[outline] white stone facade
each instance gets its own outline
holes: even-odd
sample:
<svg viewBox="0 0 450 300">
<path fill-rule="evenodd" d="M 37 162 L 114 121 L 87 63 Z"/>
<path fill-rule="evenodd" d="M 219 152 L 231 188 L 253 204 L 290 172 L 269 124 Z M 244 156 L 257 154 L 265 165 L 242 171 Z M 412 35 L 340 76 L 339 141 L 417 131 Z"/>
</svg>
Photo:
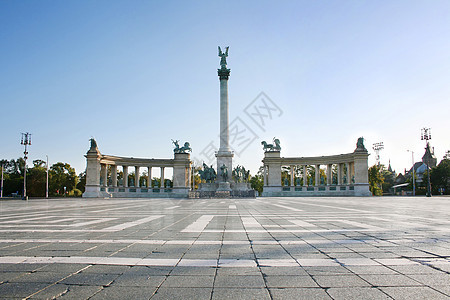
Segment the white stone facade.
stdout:
<svg viewBox="0 0 450 300">
<path fill-rule="evenodd" d="M 286 158 L 280 156 L 280 151 L 266 151 L 263 162 L 264 166 L 264 181 L 263 196 L 370 196 L 368 177 L 368 151 L 357 148 L 354 152 L 350 153 L 330 156 L 306 157 L 296 157 Z M 282 183 L 282 166 L 289 166 L 289 184 Z M 314 184 L 307 180 L 313 181 L 311 177 L 307 175 L 307 166 L 311 167 L 315 170 Z M 320 169 L 321 165 L 326 167 L 325 173 L 326 179 L 320 175 Z M 336 183 L 332 179 L 332 173 L 333 165 L 336 171 Z M 302 184 L 298 184 L 297 179 L 302 178 Z M 294 173 L 300 173 L 302 177 L 296 177 Z"/>
<path fill-rule="evenodd" d="M 191 180 L 191 162 L 189 153 L 175 153 L 173 159 L 148 159 L 128 157 L 123 157 L 101 154 L 97 147 L 91 147 L 86 155 L 87 164 L 86 173 L 86 189 L 82 196 L 86 198 L 109 197 L 130 197 L 134 198 L 165 197 L 188 197 Z M 168 187 L 164 186 L 166 168 L 173 168 L 173 187 Z M 153 168 L 160 168 L 160 186 L 153 186 L 151 182 Z M 147 169 L 148 178 L 143 186 L 140 185 L 140 170 Z M 134 182 L 129 186 L 129 168 L 134 168 L 135 174 Z M 118 167 L 122 167 L 123 176 L 121 184 L 117 179 L 118 173 Z"/>
</svg>

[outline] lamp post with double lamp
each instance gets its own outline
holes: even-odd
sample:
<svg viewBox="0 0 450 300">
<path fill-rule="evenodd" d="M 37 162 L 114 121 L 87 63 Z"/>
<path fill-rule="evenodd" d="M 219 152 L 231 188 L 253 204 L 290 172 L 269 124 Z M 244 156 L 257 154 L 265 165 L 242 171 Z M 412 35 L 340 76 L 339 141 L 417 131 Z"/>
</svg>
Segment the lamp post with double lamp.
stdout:
<svg viewBox="0 0 450 300">
<path fill-rule="evenodd" d="M 426 142 L 426 150 L 429 149 L 429 144 L 428 140 L 431 140 L 431 128 L 422 128 L 421 133 L 421 140 L 425 140 Z M 431 197 L 431 192 L 430 173 L 429 165 L 430 163 L 430 158 L 427 158 L 427 163 L 426 161 L 427 169 L 427 175 L 428 179 L 427 188 L 427 192 L 426 196 L 429 197 Z"/>
<path fill-rule="evenodd" d="M 31 145 L 31 134 L 27 132 L 26 133 L 22 133 L 21 144 L 24 145 L 25 148 L 24 153 L 24 163 L 25 161 L 24 170 L 24 181 L 23 196 L 23 200 L 28 200 L 28 198 L 26 192 L 26 181 L 27 163 L 27 154 L 28 156 L 27 147 L 29 145 Z"/>
<path fill-rule="evenodd" d="M 379 154 L 382 149 L 383 151 L 384 147 L 383 142 L 377 142 L 379 143 L 375 143 L 374 142 L 373 147 L 372 147 L 376 154 L 376 157 L 377 165 L 380 166 L 380 154 Z"/>
<path fill-rule="evenodd" d="M 412 156 L 412 171 L 413 187 L 413 196 L 415 196 L 415 174 L 414 163 L 415 165 L 414 160 L 414 151 L 408 150 L 406 151 L 411 152 Z"/>
</svg>

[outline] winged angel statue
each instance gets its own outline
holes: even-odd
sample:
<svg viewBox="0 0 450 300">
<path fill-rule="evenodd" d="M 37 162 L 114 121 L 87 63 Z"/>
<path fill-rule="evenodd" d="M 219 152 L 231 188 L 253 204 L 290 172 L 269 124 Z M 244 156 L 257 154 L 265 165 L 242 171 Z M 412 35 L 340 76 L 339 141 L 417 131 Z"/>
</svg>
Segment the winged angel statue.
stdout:
<svg viewBox="0 0 450 300">
<path fill-rule="evenodd" d="M 228 53 L 229 47 L 226 47 L 225 53 L 221 50 L 220 46 L 218 46 L 218 50 L 219 52 L 218 56 L 222 58 L 221 59 L 220 64 L 222 69 L 226 69 L 227 65 L 226 57 L 228 57 Z"/>
</svg>

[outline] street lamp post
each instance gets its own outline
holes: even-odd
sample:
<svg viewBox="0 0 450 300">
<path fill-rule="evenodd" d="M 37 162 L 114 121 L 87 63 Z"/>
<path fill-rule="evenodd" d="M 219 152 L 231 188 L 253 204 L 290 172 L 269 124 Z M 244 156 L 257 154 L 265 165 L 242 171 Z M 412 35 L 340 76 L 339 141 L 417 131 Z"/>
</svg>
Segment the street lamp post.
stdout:
<svg viewBox="0 0 450 300">
<path fill-rule="evenodd" d="M 25 148 L 24 153 L 24 159 L 25 163 L 24 170 L 24 181 L 23 196 L 23 200 L 27 200 L 26 187 L 26 181 L 27 163 L 27 154 L 28 156 L 27 147 L 29 145 L 31 145 L 31 134 L 27 132 L 26 133 L 22 133 L 21 144 L 24 145 Z"/>
<path fill-rule="evenodd" d="M 415 196 L 415 174 L 414 163 L 415 165 L 414 160 L 414 151 L 408 150 L 406 151 L 411 152 L 412 156 L 412 170 L 413 186 L 413 196 Z"/>
<path fill-rule="evenodd" d="M 382 149 L 383 151 L 384 147 L 383 142 L 377 142 L 379 143 L 375 143 L 374 142 L 373 147 L 372 147 L 376 154 L 376 159 L 378 167 L 380 164 L 380 154 L 379 154 Z"/>
<path fill-rule="evenodd" d="M 46 155 L 46 198 L 48 198 L 49 186 L 49 168 L 48 159 L 48 155 Z"/>
<path fill-rule="evenodd" d="M 1 185 L 0 194 L 0 198 L 4 197 L 3 196 L 3 180 L 4 168 L 4 164 L 2 164 L 1 169 Z"/>
<path fill-rule="evenodd" d="M 428 140 L 431 140 L 431 128 L 422 128 L 421 133 L 421 140 L 425 140 L 426 142 L 426 149 L 429 149 L 429 144 Z M 427 192 L 426 196 L 429 197 L 431 197 L 431 192 L 430 173 L 429 165 L 430 163 L 430 158 L 428 158 L 426 163 L 427 167 L 427 175 L 428 179 L 427 188 Z"/>
</svg>

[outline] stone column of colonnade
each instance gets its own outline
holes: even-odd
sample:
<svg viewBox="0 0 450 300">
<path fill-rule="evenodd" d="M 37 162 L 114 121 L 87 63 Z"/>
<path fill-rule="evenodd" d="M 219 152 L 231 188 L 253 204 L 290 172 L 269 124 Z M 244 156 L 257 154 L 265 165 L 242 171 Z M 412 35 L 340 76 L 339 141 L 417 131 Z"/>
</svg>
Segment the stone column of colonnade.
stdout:
<svg viewBox="0 0 450 300">
<path fill-rule="evenodd" d="M 290 177 L 290 186 L 293 187 L 294 187 L 295 170 L 295 166 L 293 165 L 292 165 L 290 167 L 291 172 Z"/>
<path fill-rule="evenodd" d="M 327 169 L 326 173 L 327 177 L 327 181 L 326 184 L 328 185 L 332 185 L 332 164 L 327 164 Z"/>
<path fill-rule="evenodd" d="M 123 187 L 128 187 L 128 166 L 124 166 L 122 167 L 123 169 Z"/>
<path fill-rule="evenodd" d="M 107 165 L 105 164 L 101 164 L 101 169 L 100 180 L 101 184 L 103 187 L 107 187 L 108 184 L 107 179 Z"/>
<path fill-rule="evenodd" d="M 160 184 L 160 188 L 164 188 L 164 167 L 161 167 L 161 175 Z"/>
<path fill-rule="evenodd" d="M 139 185 L 140 175 L 140 168 L 139 166 L 135 166 L 135 187 L 139 187 L 140 183 Z"/>
<path fill-rule="evenodd" d="M 152 184 L 151 185 L 152 179 L 152 167 L 147 167 L 148 179 L 146 185 L 147 188 L 150 188 Z"/>
<path fill-rule="evenodd" d="M 117 181 L 117 165 L 111 165 L 111 181 L 112 187 L 116 187 L 118 186 Z"/>
<path fill-rule="evenodd" d="M 320 184 L 320 165 L 316 164 L 315 167 L 315 186 L 319 186 Z"/>
<path fill-rule="evenodd" d="M 306 165 L 303 165 L 303 186 L 306 186 L 304 187 L 308 186 L 308 175 L 306 167 Z"/>
</svg>

